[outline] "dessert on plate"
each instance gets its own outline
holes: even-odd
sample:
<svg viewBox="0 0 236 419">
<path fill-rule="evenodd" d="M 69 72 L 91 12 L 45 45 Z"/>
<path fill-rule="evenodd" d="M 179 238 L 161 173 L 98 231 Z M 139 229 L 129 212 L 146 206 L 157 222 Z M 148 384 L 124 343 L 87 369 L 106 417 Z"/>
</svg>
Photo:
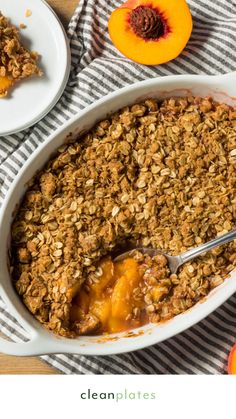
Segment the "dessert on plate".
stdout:
<svg viewBox="0 0 236 419">
<path fill-rule="evenodd" d="M 41 69 L 37 66 L 38 54 L 34 51 L 30 51 L 22 45 L 18 29 L 10 23 L 8 19 L 0 13 L 0 97 L 6 97 L 10 89 L 17 81 L 33 76 L 40 76 L 43 74 Z"/>
</svg>

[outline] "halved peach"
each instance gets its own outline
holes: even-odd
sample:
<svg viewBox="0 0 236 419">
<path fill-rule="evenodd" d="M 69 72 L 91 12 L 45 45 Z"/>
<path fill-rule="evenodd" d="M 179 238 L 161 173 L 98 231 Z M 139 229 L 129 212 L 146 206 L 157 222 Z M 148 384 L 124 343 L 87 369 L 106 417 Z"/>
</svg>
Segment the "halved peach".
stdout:
<svg viewBox="0 0 236 419">
<path fill-rule="evenodd" d="M 232 349 L 229 356 L 228 363 L 228 374 L 231 374 L 236 375 L 236 344 L 235 344 Z"/>
<path fill-rule="evenodd" d="M 192 30 L 192 17 L 188 6 L 185 0 L 128 0 L 120 7 L 113 11 L 110 17 L 108 27 L 111 40 L 120 52 L 132 60 L 141 64 L 152 65 L 158 65 L 169 61 L 177 57 L 182 51 L 186 45 L 190 37 Z"/>
</svg>

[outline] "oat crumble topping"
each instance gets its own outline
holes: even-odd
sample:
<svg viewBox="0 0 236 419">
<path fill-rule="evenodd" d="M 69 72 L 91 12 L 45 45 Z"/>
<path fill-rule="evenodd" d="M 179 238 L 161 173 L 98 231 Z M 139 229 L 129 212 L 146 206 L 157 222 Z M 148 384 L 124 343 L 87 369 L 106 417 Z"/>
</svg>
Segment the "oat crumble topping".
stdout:
<svg viewBox="0 0 236 419">
<path fill-rule="evenodd" d="M 155 247 L 171 254 L 176 255 L 235 228 L 236 207 L 236 110 L 225 104 L 216 103 L 210 98 L 189 97 L 185 98 L 172 98 L 159 103 L 150 99 L 143 103 L 124 108 L 107 119 L 100 122 L 87 134 L 73 143 L 63 146 L 32 181 L 12 225 L 11 260 L 15 287 L 24 303 L 35 317 L 49 329 L 60 335 L 71 337 L 86 332 L 92 332 L 97 318 L 84 319 L 85 325 L 92 324 L 91 328 L 76 325 L 71 318 L 72 302 L 85 282 L 89 293 L 89 286 L 101 276 L 100 259 L 129 244 L 135 246 Z M 236 265 L 236 245 L 235 241 L 211 251 L 181 267 L 176 275 L 165 274 L 162 278 L 158 269 L 151 269 L 153 261 L 140 259 L 141 267 L 146 266 L 146 309 L 152 321 L 166 320 L 190 308 L 222 282 Z M 153 287 L 157 287 L 156 294 L 151 291 Z"/>
<path fill-rule="evenodd" d="M 2 88 L 0 81 L 0 97 L 6 96 L 8 92 L 8 88 L 18 80 L 33 76 L 40 76 L 43 74 L 37 65 L 38 53 L 27 50 L 21 43 L 18 29 L 10 24 L 9 20 L 4 16 L 0 13 L 0 77 L 5 78 L 12 83 L 5 87 L 5 82 Z"/>
</svg>

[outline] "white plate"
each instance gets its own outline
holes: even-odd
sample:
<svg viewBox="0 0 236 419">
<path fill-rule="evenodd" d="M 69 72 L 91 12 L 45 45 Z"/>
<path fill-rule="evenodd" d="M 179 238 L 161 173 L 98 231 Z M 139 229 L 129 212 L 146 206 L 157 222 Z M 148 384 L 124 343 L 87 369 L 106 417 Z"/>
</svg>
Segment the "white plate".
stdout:
<svg viewBox="0 0 236 419">
<path fill-rule="evenodd" d="M 21 22 L 26 24 L 28 28 L 20 30 L 24 45 L 32 50 L 37 51 L 40 55 L 39 65 L 45 74 L 41 77 L 33 77 L 18 83 L 12 89 L 7 98 L 0 99 L 0 136 L 7 135 L 20 131 L 33 125 L 49 112 L 59 99 L 65 87 L 69 76 L 70 66 L 70 52 L 67 38 L 62 25 L 50 7 L 43 0 L 0 0 L 0 9 L 2 14 L 10 18 L 12 24 L 19 26 Z M 24 17 L 27 9 L 31 10 L 32 14 L 30 17 Z"/>
</svg>

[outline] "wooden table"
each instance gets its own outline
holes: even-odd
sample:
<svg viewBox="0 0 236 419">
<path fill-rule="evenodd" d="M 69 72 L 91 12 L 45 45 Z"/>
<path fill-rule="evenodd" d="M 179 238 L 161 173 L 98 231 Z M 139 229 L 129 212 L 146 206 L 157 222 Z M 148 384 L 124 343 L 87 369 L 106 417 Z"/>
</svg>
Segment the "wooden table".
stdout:
<svg viewBox="0 0 236 419">
<path fill-rule="evenodd" d="M 56 374 L 59 372 L 54 369 L 50 367 L 45 363 L 38 358 L 30 357 L 23 358 L 17 357 L 12 357 L 0 354 L 0 374 Z M 78 3 L 78 0 L 48 0 L 48 2 L 56 12 L 66 27 L 70 18 L 74 10 Z"/>
</svg>

